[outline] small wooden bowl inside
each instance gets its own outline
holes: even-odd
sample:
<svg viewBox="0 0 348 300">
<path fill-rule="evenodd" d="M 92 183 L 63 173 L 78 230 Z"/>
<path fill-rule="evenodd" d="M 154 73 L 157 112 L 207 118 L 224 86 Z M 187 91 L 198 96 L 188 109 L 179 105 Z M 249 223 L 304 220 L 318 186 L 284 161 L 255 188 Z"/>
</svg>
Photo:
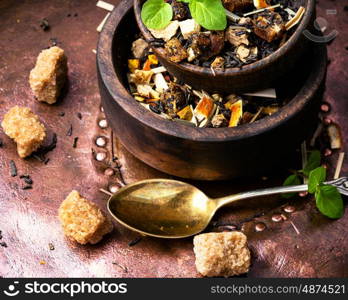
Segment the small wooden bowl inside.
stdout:
<svg viewBox="0 0 348 300">
<path fill-rule="evenodd" d="M 290 99 L 289 103 L 273 115 L 252 123 L 234 128 L 194 128 L 167 120 L 147 110 L 134 100 L 127 88 L 127 60 L 129 56 L 131 45 L 137 30 L 131 3 L 124 0 L 109 17 L 100 36 L 98 47 L 97 62 L 100 93 L 105 113 L 116 135 L 124 146 L 135 156 L 152 167 L 170 174 L 186 178 L 205 180 L 214 180 L 245 176 L 263 175 L 270 170 L 274 171 L 287 167 L 289 157 L 305 138 L 314 132 L 318 119 L 318 114 L 326 70 L 326 48 L 322 44 L 317 44 L 299 71 L 288 75 L 288 79 L 279 89 L 279 93 Z"/>
<path fill-rule="evenodd" d="M 279 80 L 292 70 L 298 67 L 298 62 L 304 55 L 311 45 L 311 42 L 303 35 L 303 31 L 313 27 L 315 16 L 315 0 L 304 0 L 306 11 L 301 22 L 298 26 L 295 32 L 284 45 L 271 55 L 263 59 L 242 67 L 243 68 L 230 68 L 223 71 L 216 70 L 214 75 L 210 68 L 201 67 L 188 63 L 174 63 L 167 58 L 164 48 L 161 47 L 153 49 L 159 60 L 167 69 L 169 72 L 180 80 L 190 85 L 196 89 L 212 92 L 241 93 L 268 88 L 276 85 Z M 151 33 L 143 23 L 141 19 L 141 10 L 144 0 L 134 0 L 134 7 L 137 23 L 146 41 L 151 43 L 154 39 Z"/>
</svg>

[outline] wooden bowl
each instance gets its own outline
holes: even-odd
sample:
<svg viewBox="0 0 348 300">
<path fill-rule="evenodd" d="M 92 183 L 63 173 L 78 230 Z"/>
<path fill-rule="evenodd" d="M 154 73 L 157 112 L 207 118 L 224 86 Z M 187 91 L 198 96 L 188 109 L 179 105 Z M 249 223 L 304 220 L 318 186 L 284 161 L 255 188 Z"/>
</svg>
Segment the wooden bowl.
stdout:
<svg viewBox="0 0 348 300">
<path fill-rule="evenodd" d="M 303 35 L 303 31 L 313 27 L 315 16 L 315 0 L 306 0 L 306 11 L 301 22 L 294 33 L 284 45 L 271 55 L 263 59 L 242 67 L 243 68 L 229 68 L 223 71 L 216 70 L 214 75 L 210 68 L 196 66 L 189 63 L 175 63 L 169 60 L 165 54 L 165 50 L 161 47 L 153 49 L 159 60 L 167 69 L 174 76 L 198 90 L 204 90 L 211 92 L 241 93 L 268 88 L 276 85 L 279 80 L 293 69 L 297 67 L 297 63 L 304 55 L 312 43 Z M 141 9 L 143 0 L 134 0 L 134 7 L 137 23 L 146 41 L 150 42 L 154 40 L 153 36 L 143 23 L 141 19 Z"/>
<path fill-rule="evenodd" d="M 110 16 L 101 34 L 98 46 L 97 63 L 100 93 L 105 113 L 116 135 L 129 152 L 147 164 L 157 169 L 170 174 L 186 178 L 205 180 L 217 180 L 243 176 L 251 176 L 286 168 L 290 153 L 294 154 L 294 151 L 306 137 L 313 133 L 318 123 L 318 114 L 326 71 L 326 48 L 320 44 L 316 45 L 306 60 L 295 74 L 289 74 L 288 79 L 281 88 L 283 94 L 287 94 L 291 101 L 278 112 L 254 123 L 240 126 L 235 128 L 194 128 L 164 119 L 139 105 L 130 94 L 127 88 L 127 61 L 132 41 L 137 30 L 131 3 L 124 0 Z"/>
</svg>

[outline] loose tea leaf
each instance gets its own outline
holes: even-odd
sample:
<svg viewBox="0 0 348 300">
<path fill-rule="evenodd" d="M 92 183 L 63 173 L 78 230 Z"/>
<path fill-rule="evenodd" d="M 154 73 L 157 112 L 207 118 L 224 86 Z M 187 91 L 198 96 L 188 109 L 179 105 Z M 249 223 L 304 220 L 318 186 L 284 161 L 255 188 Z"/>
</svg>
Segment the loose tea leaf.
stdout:
<svg viewBox="0 0 348 300">
<path fill-rule="evenodd" d="M 337 219 L 342 217 L 344 213 L 344 207 L 342 198 L 339 192 L 336 187 L 328 185 L 323 185 L 315 192 L 316 203 L 317 207 L 322 214 L 328 217 L 333 219 Z"/>
<path fill-rule="evenodd" d="M 142 8 L 141 15 L 142 20 L 147 27 L 153 29 L 163 29 L 169 24 L 173 17 L 173 12 L 171 7 L 169 3 L 167 3 L 162 0 L 147 0 L 144 4 Z"/>
</svg>

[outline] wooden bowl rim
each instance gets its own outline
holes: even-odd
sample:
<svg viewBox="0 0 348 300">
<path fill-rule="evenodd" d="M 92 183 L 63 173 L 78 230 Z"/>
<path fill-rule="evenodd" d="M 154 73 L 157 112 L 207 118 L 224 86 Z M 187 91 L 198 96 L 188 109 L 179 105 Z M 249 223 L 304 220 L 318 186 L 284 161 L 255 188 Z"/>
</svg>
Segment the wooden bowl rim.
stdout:
<svg viewBox="0 0 348 300">
<path fill-rule="evenodd" d="M 160 47 L 158 48 L 153 48 L 154 52 L 170 64 L 180 69 L 196 73 L 218 77 L 230 77 L 249 74 L 260 70 L 267 65 L 277 61 L 281 57 L 287 54 L 300 38 L 304 31 L 308 26 L 312 19 L 312 16 L 315 9 L 315 0 L 304 0 L 307 1 L 305 9 L 306 10 L 300 24 L 292 36 L 287 40 L 285 44 L 270 55 L 262 59 L 250 64 L 242 66 L 241 68 L 236 67 L 234 68 L 228 68 L 224 70 L 215 70 L 215 74 L 213 74 L 210 68 L 206 67 L 197 66 L 190 63 L 175 63 L 168 60 L 164 54 L 164 49 Z M 134 0 L 134 9 L 138 25 L 141 32 L 147 41 L 149 41 L 154 38 L 151 33 L 143 23 L 140 16 L 141 8 L 141 3 L 145 0 Z"/>
<path fill-rule="evenodd" d="M 100 77 L 109 93 L 125 112 L 135 119 L 134 122 L 140 122 L 145 126 L 150 127 L 164 134 L 187 140 L 210 142 L 222 142 L 245 139 L 273 130 L 300 112 L 310 99 L 314 96 L 325 76 L 327 63 L 327 51 L 325 45 L 318 44 L 315 52 L 315 61 L 313 68 L 306 81 L 295 97 L 286 105 L 273 115 L 264 118 L 253 123 L 239 126 L 232 128 L 198 128 L 185 125 L 169 120 L 163 118 L 148 110 L 138 103 L 129 92 L 118 77 L 114 68 L 113 55 L 114 38 L 118 27 L 121 21 L 131 9 L 131 4 L 122 2 L 111 14 L 106 22 L 102 31 L 99 36 L 97 56 L 97 66 Z"/>
</svg>

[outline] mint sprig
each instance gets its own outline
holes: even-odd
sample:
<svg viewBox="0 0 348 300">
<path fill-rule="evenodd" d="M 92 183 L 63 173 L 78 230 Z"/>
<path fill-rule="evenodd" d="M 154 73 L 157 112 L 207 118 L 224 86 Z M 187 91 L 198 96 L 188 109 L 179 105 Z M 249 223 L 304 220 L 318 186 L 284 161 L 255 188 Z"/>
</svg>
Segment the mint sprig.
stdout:
<svg viewBox="0 0 348 300">
<path fill-rule="evenodd" d="M 319 151 L 312 151 L 310 155 L 307 163 L 303 170 L 297 171 L 286 179 L 283 185 L 286 186 L 299 185 L 301 182 L 301 176 L 308 177 L 308 191 L 310 194 L 314 194 L 318 210 L 324 215 L 332 219 L 338 219 L 342 217 L 344 213 L 344 209 L 343 200 L 341 195 L 336 187 L 329 185 L 325 184 L 326 179 L 327 175 L 326 169 L 320 165 L 321 161 L 321 156 Z M 290 198 L 297 194 L 286 194 L 282 196 L 286 198 Z"/>
<path fill-rule="evenodd" d="M 198 24 L 199 24 L 208 30 L 224 30 L 227 26 L 227 19 L 225 10 L 222 4 L 221 0 L 179 0 L 177 1 L 188 3 L 191 14 Z M 173 11 L 171 5 L 163 0 L 146 0 L 142 8 L 141 15 L 143 23 L 150 29 L 162 29 L 168 26 L 173 17 Z"/>
</svg>

